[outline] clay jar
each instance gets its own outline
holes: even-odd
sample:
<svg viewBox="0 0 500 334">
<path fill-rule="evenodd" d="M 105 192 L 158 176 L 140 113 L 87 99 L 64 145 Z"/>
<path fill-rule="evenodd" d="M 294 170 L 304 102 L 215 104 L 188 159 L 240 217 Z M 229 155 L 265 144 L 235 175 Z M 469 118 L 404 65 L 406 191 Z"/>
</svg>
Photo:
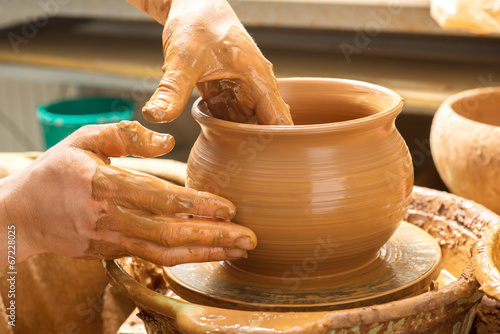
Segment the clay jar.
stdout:
<svg viewBox="0 0 500 334">
<path fill-rule="evenodd" d="M 431 144 L 432 156 L 438 171 L 442 179 L 452 193 L 471 199 L 500 214 L 500 87 L 474 89 L 456 94 L 444 101 L 435 115 L 431 130 Z"/>
<path fill-rule="evenodd" d="M 188 187 L 218 194 L 231 200 L 237 206 L 237 214 L 233 221 L 251 228 L 258 237 L 258 247 L 249 253 L 249 258 L 230 262 L 232 266 L 252 273 L 289 278 L 297 276 L 304 279 L 341 273 L 361 267 L 376 259 L 379 250 L 395 231 L 405 215 L 413 184 L 413 168 L 406 144 L 394 125 L 395 118 L 402 110 L 403 102 L 398 94 L 383 87 L 363 82 L 337 79 L 303 78 L 288 78 L 279 81 L 283 98 L 290 106 L 295 126 L 278 126 L 243 124 L 213 118 L 200 98 L 194 103 L 192 114 L 202 127 L 201 133 L 192 150 L 188 162 L 186 183 Z"/>
</svg>

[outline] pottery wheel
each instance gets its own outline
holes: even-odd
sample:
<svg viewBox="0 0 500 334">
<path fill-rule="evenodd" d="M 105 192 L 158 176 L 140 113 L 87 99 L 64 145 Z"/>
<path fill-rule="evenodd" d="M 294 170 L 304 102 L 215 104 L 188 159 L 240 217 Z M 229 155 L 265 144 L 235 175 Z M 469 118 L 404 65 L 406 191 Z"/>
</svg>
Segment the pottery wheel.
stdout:
<svg viewBox="0 0 500 334">
<path fill-rule="evenodd" d="M 244 310 L 292 311 L 331 310 L 367 306 L 392 301 L 422 292 L 434 280 L 438 278 L 441 268 L 441 250 L 436 241 L 427 233 L 414 225 L 403 222 L 388 242 L 382 247 L 376 260 L 356 270 L 336 275 L 311 279 L 297 279 L 293 281 L 286 281 L 279 277 L 262 276 L 242 271 L 225 262 L 220 262 L 185 264 L 165 269 L 170 286 L 177 294 L 186 300 L 194 303 L 212 306 Z"/>
</svg>

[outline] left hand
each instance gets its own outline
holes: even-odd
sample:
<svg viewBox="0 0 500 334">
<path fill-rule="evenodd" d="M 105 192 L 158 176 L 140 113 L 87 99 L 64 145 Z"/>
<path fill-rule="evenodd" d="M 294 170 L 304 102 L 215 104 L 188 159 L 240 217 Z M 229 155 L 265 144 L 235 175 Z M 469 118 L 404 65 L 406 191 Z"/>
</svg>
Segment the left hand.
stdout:
<svg viewBox="0 0 500 334">
<path fill-rule="evenodd" d="M 87 126 L 80 129 L 46 152 L 25 169 L 10 176 L 0 180 L 0 221 L 3 234 L 9 225 L 15 225 L 18 251 L 17 260 L 21 261 L 32 255 L 45 252 L 55 252 L 72 257 L 90 259 L 95 258 L 110 259 L 128 255 L 135 255 L 160 265 L 168 266 L 189 262 L 215 261 L 245 257 L 246 251 L 256 246 L 256 235 L 247 228 L 228 222 L 235 215 L 235 207 L 231 202 L 218 196 L 173 185 L 156 178 L 131 173 L 109 165 L 109 157 L 129 155 L 149 157 L 165 154 L 172 149 L 174 143 L 171 135 L 155 133 L 144 128 L 136 122 L 122 122 L 118 124 Z"/>
</svg>

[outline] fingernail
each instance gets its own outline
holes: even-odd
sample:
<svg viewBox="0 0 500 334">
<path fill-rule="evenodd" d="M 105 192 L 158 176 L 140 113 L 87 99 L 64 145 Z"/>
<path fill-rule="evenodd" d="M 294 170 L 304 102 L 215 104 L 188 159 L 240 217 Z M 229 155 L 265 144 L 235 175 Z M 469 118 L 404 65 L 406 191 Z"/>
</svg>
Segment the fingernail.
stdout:
<svg viewBox="0 0 500 334">
<path fill-rule="evenodd" d="M 242 249 L 247 250 L 251 250 L 255 248 L 255 246 L 254 242 L 252 238 L 248 236 L 244 236 L 242 237 L 238 237 L 235 242 L 235 246 Z"/>
<path fill-rule="evenodd" d="M 214 215 L 217 219 L 218 218 L 225 220 L 228 220 L 234 216 L 234 212 L 231 212 L 229 208 L 225 207 L 220 207 L 215 211 Z"/>
<path fill-rule="evenodd" d="M 170 150 L 174 147 L 175 143 L 175 139 L 169 134 L 167 134 L 153 133 L 151 141 L 154 146 L 160 149 L 165 150 L 170 149 Z"/>
<path fill-rule="evenodd" d="M 146 120 L 153 122 L 166 122 L 165 117 L 165 112 L 168 108 L 168 104 L 162 101 L 151 101 L 153 102 L 149 102 L 143 107 L 142 111 L 144 116 Z"/>
<path fill-rule="evenodd" d="M 247 256 L 247 254 L 245 250 L 236 248 L 234 248 L 226 251 L 226 256 L 230 258 L 246 258 Z"/>
<path fill-rule="evenodd" d="M 167 141 L 175 140 L 174 137 L 169 134 L 159 133 L 152 133 L 152 141 L 160 143 L 163 143 Z"/>
</svg>

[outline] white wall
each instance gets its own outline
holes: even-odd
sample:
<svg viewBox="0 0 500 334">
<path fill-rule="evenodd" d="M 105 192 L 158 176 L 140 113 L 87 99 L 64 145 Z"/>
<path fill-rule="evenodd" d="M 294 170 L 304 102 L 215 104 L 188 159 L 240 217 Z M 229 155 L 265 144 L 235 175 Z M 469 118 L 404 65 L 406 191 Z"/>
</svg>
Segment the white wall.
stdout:
<svg viewBox="0 0 500 334">
<path fill-rule="evenodd" d="M 40 127 L 36 117 L 35 112 L 37 105 L 65 98 L 76 96 L 78 91 L 75 86 L 60 83 L 33 81 L 22 79 L 2 78 L 0 75 L 0 152 L 15 152 L 22 151 L 43 150 L 43 141 Z"/>
</svg>

